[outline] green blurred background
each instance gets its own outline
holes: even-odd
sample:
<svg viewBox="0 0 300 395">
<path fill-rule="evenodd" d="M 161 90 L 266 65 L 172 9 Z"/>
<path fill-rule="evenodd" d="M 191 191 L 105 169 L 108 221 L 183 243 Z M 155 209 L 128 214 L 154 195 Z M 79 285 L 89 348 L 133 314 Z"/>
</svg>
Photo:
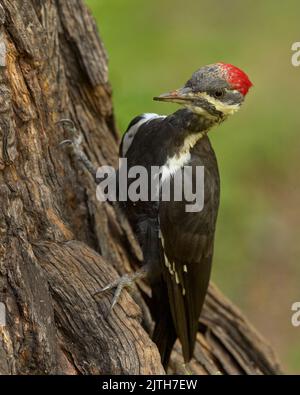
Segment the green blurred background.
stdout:
<svg viewBox="0 0 300 395">
<path fill-rule="evenodd" d="M 294 328 L 291 324 L 291 304 L 300 300 L 300 213 L 299 164 L 300 144 L 299 140 L 300 124 L 300 67 L 293 67 L 291 63 L 291 43 L 300 40 L 299 20 L 300 4 L 298 0 L 263 0 L 218 0 L 154 0 L 150 1 L 132 0 L 86 0 L 97 20 L 100 32 L 109 56 L 110 81 L 112 85 L 115 113 L 120 133 L 126 129 L 128 123 L 135 115 L 145 112 L 169 113 L 177 109 L 171 105 L 152 101 L 153 96 L 181 86 L 196 69 L 206 64 L 222 61 L 235 64 L 247 72 L 254 84 L 241 111 L 209 134 L 219 161 L 222 192 L 216 239 L 213 279 L 218 285 L 240 308 L 275 348 L 286 372 L 300 373 L 300 327 Z"/>
</svg>

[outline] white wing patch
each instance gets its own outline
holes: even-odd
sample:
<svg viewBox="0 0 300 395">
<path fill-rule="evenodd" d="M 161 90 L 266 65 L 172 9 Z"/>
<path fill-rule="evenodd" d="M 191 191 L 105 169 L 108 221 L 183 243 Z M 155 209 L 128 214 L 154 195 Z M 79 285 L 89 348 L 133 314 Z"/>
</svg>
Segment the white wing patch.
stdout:
<svg viewBox="0 0 300 395">
<path fill-rule="evenodd" d="M 125 156 L 129 149 L 133 141 L 133 140 L 141 125 L 146 123 L 151 120 L 158 118 L 164 118 L 167 116 L 160 115 L 153 113 L 144 113 L 146 114 L 142 114 L 142 119 L 138 122 L 133 125 L 126 133 L 123 138 L 122 152 L 121 153 L 122 157 L 126 157 Z"/>
</svg>

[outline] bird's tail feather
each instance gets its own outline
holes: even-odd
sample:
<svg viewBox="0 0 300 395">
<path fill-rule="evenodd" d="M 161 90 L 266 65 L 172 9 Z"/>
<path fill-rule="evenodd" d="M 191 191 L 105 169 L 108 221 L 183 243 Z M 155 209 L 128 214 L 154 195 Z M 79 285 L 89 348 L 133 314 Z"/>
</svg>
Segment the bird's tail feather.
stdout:
<svg viewBox="0 0 300 395">
<path fill-rule="evenodd" d="M 168 294 L 166 286 L 163 282 L 155 287 L 157 289 L 152 293 L 155 294 L 155 300 L 159 295 L 159 300 L 153 305 L 157 305 L 157 310 L 155 314 L 156 321 L 152 339 L 157 346 L 161 356 L 162 363 L 165 369 L 167 368 L 172 350 L 177 337 L 175 329 L 173 322 L 168 299 Z"/>
<path fill-rule="evenodd" d="M 137 233 L 142 247 L 144 259 L 144 264 L 150 267 L 148 278 L 151 284 L 152 292 L 152 296 L 149 307 L 155 322 L 155 326 L 152 338 L 156 344 L 160 353 L 163 366 L 164 366 L 166 370 L 169 361 L 172 349 L 177 337 L 170 308 L 167 284 L 165 282 L 162 275 L 161 270 L 162 265 L 164 265 L 164 256 L 158 234 L 159 225 L 158 225 L 157 218 L 152 219 L 148 218 L 145 220 L 141 220 L 138 224 L 138 231 Z"/>
</svg>

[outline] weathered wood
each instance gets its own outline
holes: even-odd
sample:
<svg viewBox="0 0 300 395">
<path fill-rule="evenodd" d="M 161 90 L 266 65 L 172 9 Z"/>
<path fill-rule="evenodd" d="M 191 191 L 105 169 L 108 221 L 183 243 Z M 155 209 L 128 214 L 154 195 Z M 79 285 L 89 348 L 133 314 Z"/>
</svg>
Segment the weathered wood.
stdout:
<svg viewBox="0 0 300 395">
<path fill-rule="evenodd" d="M 119 274 L 131 270 L 141 263 L 141 254 L 126 220 L 109 203 L 100 204 L 96 199 L 94 182 L 66 150 L 58 146 L 67 135 L 57 123 L 61 118 L 72 118 L 83 137 L 83 148 L 94 164 L 117 164 L 118 136 L 114 122 L 110 87 L 107 74 L 107 57 L 93 20 L 82 0 L 0 0 L 1 43 L 0 49 L 0 301 L 5 303 L 7 311 L 7 326 L 0 328 L 0 372 L 10 374 L 98 374 L 105 373 L 128 374 L 164 373 L 157 349 L 150 339 L 152 324 L 147 305 L 149 290 L 146 284 L 142 284 L 131 296 L 125 292 L 112 315 L 107 315 L 112 293 L 94 297 L 94 292 Z M 202 319 L 194 359 L 191 364 L 191 371 L 201 374 L 214 374 L 218 372 L 230 374 L 274 374 L 280 371 L 273 353 L 242 316 L 215 288 L 211 286 Z M 177 343 L 172 356 L 170 373 L 183 371 L 180 349 Z"/>
</svg>

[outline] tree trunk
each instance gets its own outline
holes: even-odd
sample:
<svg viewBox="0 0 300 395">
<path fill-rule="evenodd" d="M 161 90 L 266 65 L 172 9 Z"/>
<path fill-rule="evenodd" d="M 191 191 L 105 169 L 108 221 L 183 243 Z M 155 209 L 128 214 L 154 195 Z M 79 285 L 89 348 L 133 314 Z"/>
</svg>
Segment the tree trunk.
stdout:
<svg viewBox="0 0 300 395">
<path fill-rule="evenodd" d="M 149 335 L 152 325 L 147 303 L 150 289 L 142 282 L 131 296 L 125 292 L 112 314 L 108 314 L 112 296 L 110 292 L 97 297 L 93 296 L 95 292 L 120 274 L 131 270 L 141 263 L 141 253 L 125 219 L 108 203 L 99 203 L 96 198 L 94 181 L 59 143 L 68 136 L 56 122 L 63 118 L 72 118 L 82 135 L 84 151 L 92 162 L 98 165 L 111 164 L 117 166 L 118 134 L 115 127 L 107 69 L 107 58 L 93 19 L 81 0 L 0 0 L 0 22 L 1 28 L 0 57 L 0 300 L 6 307 L 6 326 L 0 326 L 0 372 L 4 374 L 157 374 L 164 373 L 159 354 Z M 191 372 L 199 374 L 235 374 L 244 373 L 275 374 L 281 371 L 272 351 L 233 305 L 211 285 L 202 316 L 194 359 L 191 364 Z M 176 343 L 170 365 L 170 372 L 178 373 L 183 369 L 179 344 Z"/>
</svg>

